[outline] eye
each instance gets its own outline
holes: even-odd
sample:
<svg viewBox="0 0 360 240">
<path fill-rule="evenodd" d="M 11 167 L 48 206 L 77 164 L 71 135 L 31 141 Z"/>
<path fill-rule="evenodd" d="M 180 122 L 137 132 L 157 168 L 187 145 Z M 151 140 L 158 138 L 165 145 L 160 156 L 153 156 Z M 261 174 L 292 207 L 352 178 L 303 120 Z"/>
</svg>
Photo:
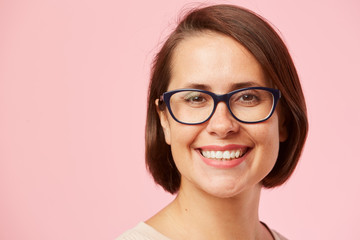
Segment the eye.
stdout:
<svg viewBox="0 0 360 240">
<path fill-rule="evenodd" d="M 232 102 L 240 106 L 254 106 L 258 104 L 262 100 L 259 94 L 260 93 L 247 91 L 248 92 L 241 92 L 233 96 L 232 101 Z"/>
<path fill-rule="evenodd" d="M 186 99 L 187 101 L 196 102 L 204 102 L 205 100 L 203 97 L 199 96 L 196 96 Z"/>
<path fill-rule="evenodd" d="M 189 103 L 193 103 L 197 104 L 199 103 L 203 103 L 207 101 L 206 97 L 202 93 L 198 92 L 192 92 L 188 93 L 185 97 L 184 95 L 184 100 Z"/>
<path fill-rule="evenodd" d="M 256 100 L 256 96 L 249 94 L 245 94 L 241 96 L 240 99 L 241 101 L 245 101 L 247 102 Z"/>
</svg>

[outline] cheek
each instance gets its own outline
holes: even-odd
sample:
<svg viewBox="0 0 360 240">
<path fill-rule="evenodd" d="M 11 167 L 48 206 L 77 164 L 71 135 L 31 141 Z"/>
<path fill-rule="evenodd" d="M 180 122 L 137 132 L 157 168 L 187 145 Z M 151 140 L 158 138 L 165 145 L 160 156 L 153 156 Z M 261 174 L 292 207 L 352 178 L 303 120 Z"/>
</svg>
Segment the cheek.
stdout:
<svg viewBox="0 0 360 240">
<path fill-rule="evenodd" d="M 182 131 L 182 133 L 184 134 L 172 134 L 171 142 L 172 142 L 171 146 L 171 150 L 174 162 L 177 168 L 181 175 L 185 174 L 186 176 L 186 171 L 190 168 L 191 160 L 190 162 L 191 157 L 191 153 L 190 146 L 192 139 L 186 132 Z M 181 131 L 177 131 L 175 132 L 180 133 Z"/>
<path fill-rule="evenodd" d="M 257 125 L 255 123 L 253 132 L 256 137 L 257 141 L 263 142 L 272 146 L 276 146 L 279 145 L 279 132 L 278 115 L 275 113 L 271 118 L 261 124 Z"/>
<path fill-rule="evenodd" d="M 261 124 L 257 125 L 253 125 L 250 130 L 252 134 L 249 134 L 252 138 L 255 144 L 257 150 L 256 153 L 260 160 L 255 164 L 261 164 L 265 169 L 271 168 L 275 163 L 277 159 L 278 155 L 280 139 L 279 138 L 279 130 L 277 118 L 271 118 L 267 121 Z"/>
<path fill-rule="evenodd" d="M 194 144 L 201 132 L 201 126 L 194 126 L 179 124 L 176 122 L 171 124 L 171 148 L 172 154 L 175 164 L 181 175 L 189 176 L 190 173 L 195 166 L 194 158 L 196 158 L 195 145 Z"/>
<path fill-rule="evenodd" d="M 198 126 L 195 126 L 185 125 L 172 121 L 170 124 L 170 136 L 172 153 L 177 156 L 179 155 L 183 155 L 186 153 L 183 151 L 191 150 L 191 148 L 199 132 L 200 131 Z"/>
<path fill-rule="evenodd" d="M 278 127 L 274 125 L 270 127 L 267 123 L 266 125 L 252 126 L 248 131 L 248 132 L 255 144 L 260 145 L 265 145 L 269 144 L 273 146 L 274 145 L 278 142 L 279 142 L 279 136 Z"/>
</svg>

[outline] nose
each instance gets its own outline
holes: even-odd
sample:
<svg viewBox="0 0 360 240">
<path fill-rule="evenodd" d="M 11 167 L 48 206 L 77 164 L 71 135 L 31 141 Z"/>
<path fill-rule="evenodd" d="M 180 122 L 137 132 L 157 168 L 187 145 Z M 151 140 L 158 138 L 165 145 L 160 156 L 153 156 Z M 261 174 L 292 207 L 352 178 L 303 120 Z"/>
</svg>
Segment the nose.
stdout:
<svg viewBox="0 0 360 240">
<path fill-rule="evenodd" d="M 227 106 L 224 102 L 220 102 L 217 106 L 214 113 L 213 114 L 209 120 L 208 124 L 206 128 L 210 135 L 215 135 L 220 138 L 224 138 L 232 134 L 236 133 L 239 129 L 239 124 L 236 119 L 234 119 L 229 110 Z"/>
</svg>

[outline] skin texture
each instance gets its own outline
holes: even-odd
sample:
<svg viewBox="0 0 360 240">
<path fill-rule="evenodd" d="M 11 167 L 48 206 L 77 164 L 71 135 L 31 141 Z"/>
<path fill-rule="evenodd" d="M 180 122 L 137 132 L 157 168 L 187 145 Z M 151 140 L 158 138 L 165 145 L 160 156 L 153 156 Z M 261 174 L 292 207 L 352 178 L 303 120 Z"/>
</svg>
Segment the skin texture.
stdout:
<svg viewBox="0 0 360 240">
<path fill-rule="evenodd" d="M 167 144 L 170 145 L 175 163 L 181 174 L 181 186 L 177 197 L 172 203 L 146 222 L 172 239 L 272 239 L 271 235 L 259 221 L 258 216 L 258 209 L 261 187 L 259 183 L 271 170 L 276 161 L 279 148 L 279 142 L 286 140 L 286 131 L 283 125 L 283 121 L 276 110 L 270 119 L 264 122 L 255 124 L 243 124 L 234 119 L 230 114 L 224 102 L 218 104 L 214 114 L 209 121 L 198 125 L 186 125 L 175 122 L 167 111 L 158 111 Z M 215 33 L 210 32 L 188 37 L 179 44 L 175 50 L 172 63 L 172 77 L 167 91 L 185 88 L 199 88 L 219 94 L 227 93 L 236 89 L 241 85 L 245 87 L 252 86 L 258 86 L 271 87 L 258 62 L 244 47 L 231 38 Z M 225 147 L 231 145 L 245 146 L 249 149 L 240 164 L 231 168 L 217 168 L 207 165 L 203 160 L 199 150 L 205 146 L 215 146 Z"/>
</svg>

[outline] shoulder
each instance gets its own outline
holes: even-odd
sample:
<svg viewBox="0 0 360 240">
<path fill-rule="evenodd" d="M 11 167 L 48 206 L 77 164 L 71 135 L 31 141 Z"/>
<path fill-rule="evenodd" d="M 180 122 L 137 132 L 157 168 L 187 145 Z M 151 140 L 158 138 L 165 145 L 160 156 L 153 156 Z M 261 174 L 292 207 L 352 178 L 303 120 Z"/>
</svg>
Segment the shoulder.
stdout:
<svg viewBox="0 0 360 240">
<path fill-rule="evenodd" d="M 286 238 L 276 231 L 272 229 L 266 224 L 263 222 L 261 222 L 265 227 L 272 235 L 274 239 L 275 240 L 289 240 Z"/>
<path fill-rule="evenodd" d="M 276 231 L 272 229 L 270 230 L 275 240 L 289 240 L 286 238 Z"/>
<path fill-rule="evenodd" d="M 143 222 L 140 222 L 138 225 L 131 229 L 125 232 L 116 239 L 117 240 L 169 240 L 169 239 L 158 232 L 150 226 Z"/>
</svg>

